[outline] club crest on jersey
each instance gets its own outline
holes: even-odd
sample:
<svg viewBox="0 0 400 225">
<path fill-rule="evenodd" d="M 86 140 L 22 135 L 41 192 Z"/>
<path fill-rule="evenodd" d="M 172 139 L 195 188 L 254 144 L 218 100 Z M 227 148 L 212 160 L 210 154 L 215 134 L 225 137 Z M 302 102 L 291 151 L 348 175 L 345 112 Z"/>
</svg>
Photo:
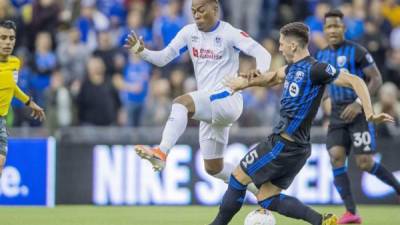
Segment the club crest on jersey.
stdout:
<svg viewBox="0 0 400 225">
<path fill-rule="evenodd" d="M 347 57 L 345 56 L 338 56 L 336 62 L 337 60 L 337 65 L 340 67 L 344 67 L 347 61 Z"/>
<path fill-rule="evenodd" d="M 297 71 L 295 74 L 295 76 L 294 80 L 297 82 L 301 81 L 304 77 L 304 72 L 301 71 Z"/>
<path fill-rule="evenodd" d="M 325 71 L 332 76 L 334 76 L 336 72 L 336 70 L 332 65 L 328 64 Z"/>
<path fill-rule="evenodd" d="M 216 46 L 220 47 L 221 45 L 222 47 L 222 38 L 218 36 L 215 38 L 215 42 Z"/>
<path fill-rule="evenodd" d="M 299 92 L 299 87 L 297 83 L 294 82 L 290 84 L 289 89 L 289 93 L 291 97 L 295 97 L 298 96 Z"/>
</svg>

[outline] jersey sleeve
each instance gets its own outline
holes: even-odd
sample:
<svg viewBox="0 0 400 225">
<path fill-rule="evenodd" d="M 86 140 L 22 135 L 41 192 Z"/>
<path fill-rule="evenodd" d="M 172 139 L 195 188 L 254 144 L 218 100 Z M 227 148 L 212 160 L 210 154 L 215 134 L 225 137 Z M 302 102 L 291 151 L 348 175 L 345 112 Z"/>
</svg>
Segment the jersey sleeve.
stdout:
<svg viewBox="0 0 400 225">
<path fill-rule="evenodd" d="M 172 48 L 177 55 L 179 55 L 187 51 L 187 38 L 190 28 L 189 26 L 186 26 L 182 28 L 172 40 L 169 44 L 168 47 Z"/>
<path fill-rule="evenodd" d="M 362 69 L 363 69 L 375 63 L 373 58 L 371 54 L 365 48 L 361 46 L 357 46 L 356 49 L 355 54 L 355 58 L 357 66 L 358 67 Z"/>
<path fill-rule="evenodd" d="M 320 62 L 316 62 L 312 67 L 311 70 L 311 74 L 310 74 L 312 82 L 315 84 L 321 85 L 330 83 L 334 81 L 338 76 L 340 72 L 340 71 L 336 69 L 336 68 L 329 64 Z"/>
<path fill-rule="evenodd" d="M 232 28 L 229 35 L 232 39 L 232 47 L 241 51 L 242 51 L 247 54 L 252 50 L 252 48 L 256 47 L 258 44 L 254 39 L 250 37 L 250 35 L 243 31 L 232 27 Z"/>
<path fill-rule="evenodd" d="M 139 55 L 145 60 L 157 66 L 162 67 L 169 63 L 170 62 L 181 54 L 187 51 L 187 36 L 189 31 L 189 27 L 185 25 L 185 27 L 181 29 L 167 47 L 160 51 L 152 51 L 145 48 Z"/>
<path fill-rule="evenodd" d="M 18 99 L 25 104 L 26 103 L 28 102 L 29 98 L 28 94 L 27 96 L 16 84 L 14 91 L 14 96 Z"/>
<path fill-rule="evenodd" d="M 248 35 L 248 34 L 241 30 L 232 27 L 232 28 L 230 36 L 232 39 L 232 47 L 237 50 L 241 51 L 247 55 L 250 56 L 254 57 L 256 60 L 256 67 L 259 71 L 264 72 L 268 71 L 270 69 L 271 59 L 271 54 L 262 46 Z"/>
</svg>

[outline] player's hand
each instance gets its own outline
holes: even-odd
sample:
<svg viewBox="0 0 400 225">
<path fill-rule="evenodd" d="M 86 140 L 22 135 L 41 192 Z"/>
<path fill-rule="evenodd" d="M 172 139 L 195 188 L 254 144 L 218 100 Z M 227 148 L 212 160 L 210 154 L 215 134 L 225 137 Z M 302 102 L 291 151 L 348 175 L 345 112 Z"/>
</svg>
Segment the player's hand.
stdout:
<svg viewBox="0 0 400 225">
<path fill-rule="evenodd" d="M 238 91 L 242 90 L 248 87 L 248 79 L 239 76 L 232 79 L 226 80 L 224 81 L 224 85 L 232 90 L 233 92 L 234 93 Z"/>
<path fill-rule="evenodd" d="M 35 119 L 39 119 L 41 122 L 45 120 L 46 117 L 45 114 L 44 110 L 34 102 L 32 101 L 31 101 L 28 106 L 32 109 L 32 111 L 31 116 Z"/>
<path fill-rule="evenodd" d="M 341 118 L 347 122 L 352 122 L 355 118 L 356 116 L 362 112 L 362 106 L 356 102 L 352 102 L 354 103 L 350 104 L 347 106 L 346 107 L 340 116 Z"/>
<path fill-rule="evenodd" d="M 131 31 L 131 32 L 125 40 L 125 42 L 124 47 L 129 49 L 133 51 L 133 52 L 137 54 L 143 51 L 144 49 L 144 43 L 141 36 L 139 39 L 134 31 Z"/>
<path fill-rule="evenodd" d="M 372 122 L 377 124 L 385 122 L 390 122 L 394 123 L 395 122 L 394 118 L 390 115 L 385 113 L 380 113 L 378 114 L 373 114 L 367 118 L 368 122 Z"/>
<path fill-rule="evenodd" d="M 242 72 L 238 74 L 238 76 L 248 80 L 249 83 L 252 79 L 253 79 L 257 77 L 261 76 L 261 72 L 258 70 L 250 70 L 249 72 L 245 73 Z"/>
</svg>

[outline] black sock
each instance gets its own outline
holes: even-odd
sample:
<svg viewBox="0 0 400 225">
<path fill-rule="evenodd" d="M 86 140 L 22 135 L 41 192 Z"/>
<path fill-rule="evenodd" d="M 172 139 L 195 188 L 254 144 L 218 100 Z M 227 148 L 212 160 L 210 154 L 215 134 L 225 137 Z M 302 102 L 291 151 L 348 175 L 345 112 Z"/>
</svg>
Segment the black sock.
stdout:
<svg viewBox="0 0 400 225">
<path fill-rule="evenodd" d="M 281 194 L 279 195 L 273 196 L 269 198 L 257 203 L 264 208 L 292 218 L 305 220 L 306 221 L 313 225 L 320 225 L 322 221 L 322 215 L 312 209 L 301 202 L 297 199 L 293 197 Z"/>
<path fill-rule="evenodd" d="M 243 185 L 232 176 L 231 175 L 228 188 L 223 197 L 219 210 L 218 214 L 214 220 L 211 224 L 212 225 L 227 225 L 231 220 L 235 214 L 239 211 L 243 204 L 246 193 L 246 189 L 247 185 Z"/>
<path fill-rule="evenodd" d="M 374 175 L 382 181 L 387 184 L 394 188 L 398 195 L 400 195 L 400 185 L 399 183 L 393 174 L 387 170 L 384 166 L 377 162 L 375 162 L 372 168 L 369 172 L 370 173 Z"/>
<path fill-rule="evenodd" d="M 341 197 L 345 205 L 347 211 L 351 212 L 353 214 L 357 213 L 356 212 L 356 207 L 351 191 L 350 183 L 347 172 L 347 167 L 346 166 L 338 168 L 337 168 L 333 170 L 334 176 L 334 182 L 335 186 Z"/>
</svg>

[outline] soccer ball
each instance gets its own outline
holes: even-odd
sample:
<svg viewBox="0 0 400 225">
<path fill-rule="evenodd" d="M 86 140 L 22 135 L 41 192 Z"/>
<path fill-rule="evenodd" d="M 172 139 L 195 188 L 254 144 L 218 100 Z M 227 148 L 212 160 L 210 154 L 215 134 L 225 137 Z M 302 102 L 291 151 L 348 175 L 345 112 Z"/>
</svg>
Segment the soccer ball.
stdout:
<svg viewBox="0 0 400 225">
<path fill-rule="evenodd" d="M 266 209 L 260 208 L 261 209 L 254 210 L 249 213 L 246 217 L 244 223 L 244 225 L 276 225 L 276 221 L 272 213 Z"/>
</svg>

